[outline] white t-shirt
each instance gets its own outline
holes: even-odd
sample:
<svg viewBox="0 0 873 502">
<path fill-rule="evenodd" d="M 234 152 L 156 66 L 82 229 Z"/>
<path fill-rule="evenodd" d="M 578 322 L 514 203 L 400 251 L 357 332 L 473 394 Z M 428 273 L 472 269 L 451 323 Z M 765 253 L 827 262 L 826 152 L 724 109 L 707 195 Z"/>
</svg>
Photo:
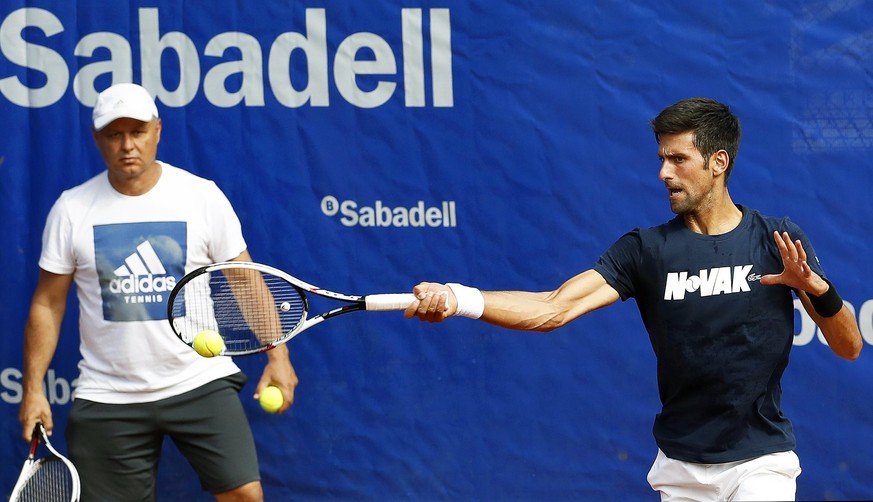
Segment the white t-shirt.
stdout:
<svg viewBox="0 0 873 502">
<path fill-rule="evenodd" d="M 148 192 L 139 196 L 126 196 L 113 189 L 105 171 L 78 186 L 63 192 L 50 211 L 44 231 L 40 268 L 56 274 L 73 274 L 80 307 L 80 375 L 74 397 L 105 403 L 121 404 L 153 401 L 181 394 L 239 370 L 229 357 L 203 358 L 176 337 L 167 320 L 167 299 L 174 285 L 187 272 L 204 265 L 235 258 L 246 249 L 239 220 L 229 202 L 215 183 L 162 162 L 162 173 L 158 183 Z"/>
</svg>

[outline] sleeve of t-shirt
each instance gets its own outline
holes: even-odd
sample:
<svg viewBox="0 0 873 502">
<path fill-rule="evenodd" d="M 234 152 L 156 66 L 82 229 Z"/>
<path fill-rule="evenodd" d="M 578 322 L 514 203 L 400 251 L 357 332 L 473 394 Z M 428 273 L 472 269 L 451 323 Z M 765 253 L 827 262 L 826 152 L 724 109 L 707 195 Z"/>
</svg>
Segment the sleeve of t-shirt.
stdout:
<svg viewBox="0 0 873 502">
<path fill-rule="evenodd" d="M 207 203 L 209 207 L 207 213 L 207 219 L 212 235 L 209 244 L 209 250 L 210 258 L 216 262 L 226 261 L 238 257 L 247 247 L 243 235 L 240 221 L 229 200 L 215 183 L 210 183 L 210 196 Z"/>
<path fill-rule="evenodd" d="M 64 196 L 63 195 L 55 201 L 48 215 L 42 236 L 42 249 L 38 265 L 42 269 L 55 274 L 72 274 L 76 267 L 76 261 L 73 255 L 71 244 L 72 234 L 72 225 L 66 207 Z"/>
<path fill-rule="evenodd" d="M 599 259 L 593 268 L 604 277 L 607 283 L 617 291 L 623 301 L 635 296 L 637 288 L 635 278 L 640 267 L 641 255 L 641 244 L 639 228 L 627 233 L 617 240 Z"/>
</svg>

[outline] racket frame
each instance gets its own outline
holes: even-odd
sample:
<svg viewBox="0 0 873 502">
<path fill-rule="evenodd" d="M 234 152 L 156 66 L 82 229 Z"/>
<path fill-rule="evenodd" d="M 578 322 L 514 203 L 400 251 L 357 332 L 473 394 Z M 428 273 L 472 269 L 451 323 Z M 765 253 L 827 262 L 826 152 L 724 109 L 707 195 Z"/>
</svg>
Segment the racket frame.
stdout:
<svg viewBox="0 0 873 502">
<path fill-rule="evenodd" d="M 304 312 L 299 322 L 293 327 L 274 340 L 259 347 L 241 350 L 229 350 L 225 348 L 219 355 L 234 356 L 251 355 L 268 351 L 289 341 L 304 331 L 328 319 L 346 313 L 365 310 L 379 311 L 403 309 L 414 300 L 413 294 L 378 294 L 365 296 L 343 294 L 321 288 L 293 276 L 277 268 L 260 263 L 244 261 L 224 261 L 200 267 L 188 273 L 178 282 L 169 295 L 167 307 L 168 311 L 168 320 L 176 336 L 190 347 L 193 343 L 193 337 L 190 343 L 185 339 L 174 323 L 174 308 L 175 300 L 186 284 L 195 278 L 204 274 L 231 269 L 248 269 L 275 276 L 289 283 L 300 293 Z M 323 313 L 310 317 L 307 293 L 335 300 L 346 302 L 346 304 L 329 310 Z"/>
<path fill-rule="evenodd" d="M 50 462 L 61 462 L 69 470 L 71 479 L 71 502 L 78 502 L 81 494 L 80 478 L 75 465 L 68 459 L 57 451 L 51 443 L 44 426 L 40 421 L 33 428 L 30 450 L 9 499 L 10 502 L 17 502 L 22 493 L 38 470 Z M 40 441 L 49 452 L 49 456 L 36 458 L 36 454 Z"/>
</svg>

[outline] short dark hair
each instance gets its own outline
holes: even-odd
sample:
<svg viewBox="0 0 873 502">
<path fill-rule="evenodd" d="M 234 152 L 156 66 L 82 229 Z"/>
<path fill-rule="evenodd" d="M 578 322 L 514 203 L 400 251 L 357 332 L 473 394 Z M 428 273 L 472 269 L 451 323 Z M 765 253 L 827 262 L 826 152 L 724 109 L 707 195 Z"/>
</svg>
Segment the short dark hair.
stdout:
<svg viewBox="0 0 873 502">
<path fill-rule="evenodd" d="M 729 163 L 725 172 L 725 184 L 731 173 L 741 140 L 741 129 L 739 120 L 731 111 L 728 106 L 712 99 L 697 97 L 680 101 L 664 109 L 658 116 L 651 120 L 650 124 L 657 140 L 660 144 L 661 137 L 666 134 L 681 134 L 689 131 L 693 133 L 693 144 L 706 159 L 719 150 L 725 150 L 729 156 Z"/>
</svg>

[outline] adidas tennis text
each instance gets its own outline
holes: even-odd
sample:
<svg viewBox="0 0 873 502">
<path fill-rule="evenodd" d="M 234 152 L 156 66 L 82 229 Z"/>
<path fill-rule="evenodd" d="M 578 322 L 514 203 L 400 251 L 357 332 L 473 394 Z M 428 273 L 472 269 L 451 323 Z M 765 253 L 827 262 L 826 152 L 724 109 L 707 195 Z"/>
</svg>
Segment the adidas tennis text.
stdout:
<svg viewBox="0 0 873 502">
<path fill-rule="evenodd" d="M 168 273 L 152 245 L 147 239 L 138 245 L 133 253 L 125 259 L 123 264 L 114 270 L 115 278 L 110 281 L 108 289 L 114 294 L 124 295 L 124 303 L 131 304 L 162 303 L 164 298 L 162 293 L 171 292 L 176 283 L 176 278 Z"/>
<path fill-rule="evenodd" d="M 175 277 L 171 276 L 158 276 L 149 275 L 145 276 L 132 276 L 113 279 L 110 283 L 109 289 L 112 293 L 129 294 L 152 293 L 162 293 L 172 291 L 175 285 Z"/>
</svg>

